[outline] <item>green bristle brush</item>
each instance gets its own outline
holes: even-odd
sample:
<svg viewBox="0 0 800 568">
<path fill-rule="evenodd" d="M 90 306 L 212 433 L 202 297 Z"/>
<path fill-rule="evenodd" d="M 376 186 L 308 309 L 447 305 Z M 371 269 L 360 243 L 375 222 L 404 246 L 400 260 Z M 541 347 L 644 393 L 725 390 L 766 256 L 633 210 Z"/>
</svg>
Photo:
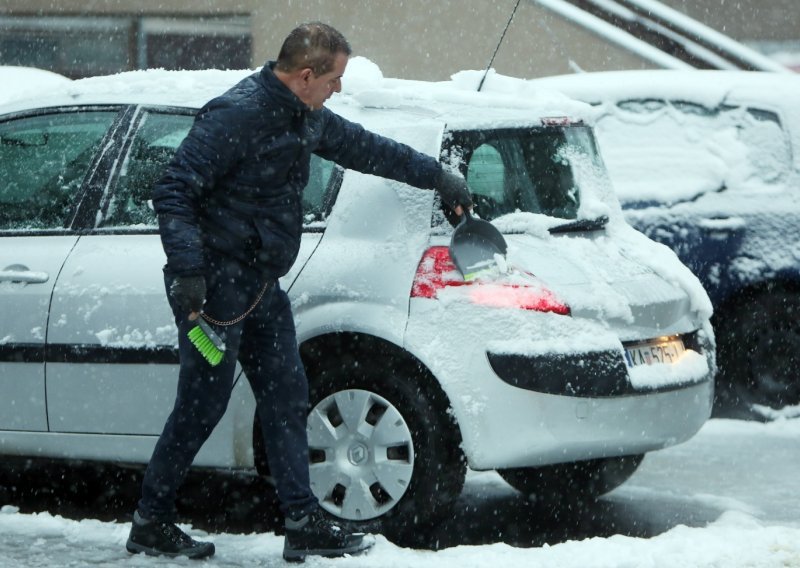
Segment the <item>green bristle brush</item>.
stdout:
<svg viewBox="0 0 800 568">
<path fill-rule="evenodd" d="M 245 319 L 255 308 L 265 293 L 273 286 L 273 281 L 267 280 L 261 289 L 253 304 L 242 314 L 238 317 L 228 321 L 218 321 L 201 313 L 197 319 L 197 325 L 189 331 L 188 336 L 191 342 L 209 363 L 212 367 L 218 365 L 223 359 L 226 347 L 224 340 L 217 335 L 207 322 L 224 327 L 236 324 Z"/>
<path fill-rule="evenodd" d="M 188 337 L 191 342 L 209 363 L 212 367 L 218 365 L 223 359 L 226 347 L 224 342 L 214 331 L 203 318 L 202 315 L 197 318 L 197 325 L 188 332 Z"/>
</svg>

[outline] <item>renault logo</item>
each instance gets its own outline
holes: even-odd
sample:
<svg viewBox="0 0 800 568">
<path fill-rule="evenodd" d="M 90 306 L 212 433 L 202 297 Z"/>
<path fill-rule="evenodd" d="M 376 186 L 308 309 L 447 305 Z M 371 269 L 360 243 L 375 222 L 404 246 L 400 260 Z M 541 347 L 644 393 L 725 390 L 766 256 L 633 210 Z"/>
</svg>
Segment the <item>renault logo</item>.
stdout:
<svg viewBox="0 0 800 568">
<path fill-rule="evenodd" d="M 367 447 L 360 443 L 358 443 L 351 446 L 348 451 L 348 457 L 350 462 L 354 465 L 361 465 L 365 463 L 368 457 L 369 453 Z"/>
</svg>

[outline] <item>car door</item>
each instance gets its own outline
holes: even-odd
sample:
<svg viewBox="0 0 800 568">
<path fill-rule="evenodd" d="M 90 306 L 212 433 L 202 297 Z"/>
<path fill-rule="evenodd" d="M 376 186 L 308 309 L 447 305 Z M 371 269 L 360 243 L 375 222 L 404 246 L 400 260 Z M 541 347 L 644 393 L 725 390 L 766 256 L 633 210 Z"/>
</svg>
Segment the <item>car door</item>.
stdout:
<svg viewBox="0 0 800 568">
<path fill-rule="evenodd" d="M 102 144 L 118 114 L 115 110 L 76 110 L 18 115 L 0 120 L 0 315 L 0 430 L 44 431 L 48 429 L 45 392 L 46 346 L 48 329 L 72 326 L 79 323 L 49 315 L 51 295 L 65 260 L 79 238 L 76 229 L 76 215 L 92 165 Z"/>
<path fill-rule="evenodd" d="M 162 269 L 165 261 L 149 193 L 193 123 L 193 111 L 150 112 L 139 109 L 132 118 L 130 129 L 134 134 L 121 142 L 117 166 L 111 173 L 110 190 L 95 196 L 96 225 L 83 236 L 68 258 L 54 292 L 51 312 L 55 318 L 79 324 L 49 327 L 49 348 L 55 355 L 48 369 L 47 395 L 50 429 L 59 432 L 142 435 L 159 435 L 174 402 L 178 375 L 177 332 L 164 290 Z"/>
<path fill-rule="evenodd" d="M 62 432 L 142 435 L 158 435 L 174 403 L 178 375 L 177 332 L 165 293 L 162 268 L 166 262 L 149 193 L 193 124 L 193 111 L 189 109 L 140 109 L 131 128 L 134 135 L 122 145 L 120 164 L 110 183 L 112 189 L 97 199 L 97 226 L 83 236 L 67 260 L 54 293 L 52 312 L 58 319 L 81 322 L 79 326 L 50 326 L 50 348 L 60 356 L 49 366 L 50 379 L 47 384 L 48 410 L 51 430 Z M 326 212 L 329 181 L 335 177 L 333 165 L 314 156 L 311 179 L 304 204 L 307 228 L 294 269 L 280 282 L 287 290 L 320 240 Z M 227 414 L 215 432 L 215 439 L 220 439 L 233 420 Z"/>
</svg>

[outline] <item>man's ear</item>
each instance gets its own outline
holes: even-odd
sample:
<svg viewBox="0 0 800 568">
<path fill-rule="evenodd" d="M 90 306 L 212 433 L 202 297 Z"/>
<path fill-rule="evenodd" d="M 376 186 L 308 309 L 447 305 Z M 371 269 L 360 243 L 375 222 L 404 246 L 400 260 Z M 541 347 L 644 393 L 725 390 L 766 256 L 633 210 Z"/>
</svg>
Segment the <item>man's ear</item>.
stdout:
<svg viewBox="0 0 800 568">
<path fill-rule="evenodd" d="M 311 79 L 314 77 L 313 72 L 311 68 L 305 68 L 300 70 L 299 75 L 303 82 L 306 83 Z"/>
</svg>

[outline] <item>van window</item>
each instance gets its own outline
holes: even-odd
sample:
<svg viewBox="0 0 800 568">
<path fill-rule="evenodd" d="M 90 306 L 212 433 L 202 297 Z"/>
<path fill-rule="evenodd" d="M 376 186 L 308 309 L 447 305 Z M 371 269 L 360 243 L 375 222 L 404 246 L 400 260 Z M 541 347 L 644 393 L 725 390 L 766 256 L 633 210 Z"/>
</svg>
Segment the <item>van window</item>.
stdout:
<svg viewBox="0 0 800 568">
<path fill-rule="evenodd" d="M 616 191 L 625 207 L 648 207 L 656 203 L 673 204 L 697 199 L 703 195 L 726 190 L 756 193 L 781 187 L 791 174 L 791 149 L 790 142 L 777 114 L 769 110 L 731 105 L 709 107 L 678 100 L 633 99 L 619 102 L 614 110 L 599 120 L 596 129 L 606 163 Z"/>
</svg>

